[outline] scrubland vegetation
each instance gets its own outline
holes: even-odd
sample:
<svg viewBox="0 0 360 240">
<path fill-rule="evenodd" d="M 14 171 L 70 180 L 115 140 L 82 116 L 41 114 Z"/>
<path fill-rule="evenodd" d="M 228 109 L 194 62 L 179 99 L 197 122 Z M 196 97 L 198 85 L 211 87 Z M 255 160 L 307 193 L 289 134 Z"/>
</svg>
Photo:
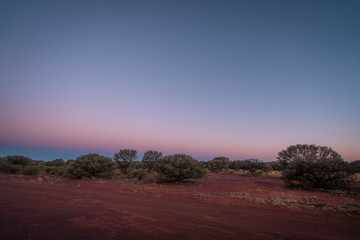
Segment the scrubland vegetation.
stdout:
<svg viewBox="0 0 360 240">
<path fill-rule="evenodd" d="M 7 156 L 0 158 L 0 173 L 5 174 L 13 174 L 36 175 L 41 172 L 51 175 L 58 175 L 72 179 L 111 178 L 117 175 L 127 178 L 135 178 L 139 180 L 144 180 L 152 176 L 161 182 L 180 182 L 186 179 L 195 179 L 204 177 L 209 172 L 217 173 L 240 174 L 256 177 L 270 177 L 275 175 L 282 178 L 286 186 L 290 187 L 310 190 L 314 189 L 327 190 L 350 190 L 360 171 L 360 160 L 349 163 L 345 162 L 338 153 L 328 147 L 302 144 L 290 146 L 278 153 L 277 161 L 269 162 L 263 162 L 257 159 L 251 159 L 230 161 L 228 157 L 220 156 L 208 161 L 199 161 L 186 154 L 176 154 L 168 156 L 163 156 L 162 152 L 150 150 L 145 153 L 141 162 L 135 149 L 121 149 L 111 158 L 94 153 L 80 156 L 75 160 L 56 159 L 52 161 L 45 162 L 18 155 Z M 119 169 L 120 173 L 115 170 Z"/>
</svg>

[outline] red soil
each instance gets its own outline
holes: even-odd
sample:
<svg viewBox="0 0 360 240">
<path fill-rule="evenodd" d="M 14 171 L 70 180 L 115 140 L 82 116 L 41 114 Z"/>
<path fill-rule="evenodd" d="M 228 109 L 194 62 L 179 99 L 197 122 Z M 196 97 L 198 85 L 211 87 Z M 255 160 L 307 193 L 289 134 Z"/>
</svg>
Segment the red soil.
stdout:
<svg viewBox="0 0 360 240">
<path fill-rule="evenodd" d="M 271 178 L 259 179 L 233 175 L 211 174 L 209 178 L 183 184 L 139 184 L 118 179 L 108 180 L 92 180 L 50 181 L 51 179 L 12 176 L 0 177 L 0 239 L 146 239 L 304 239 L 360 239 L 360 215 L 349 216 L 341 213 L 325 212 L 320 208 L 328 204 L 333 206 L 351 201 L 359 204 L 357 199 L 341 196 L 336 196 L 320 192 L 309 192 L 285 189 L 280 180 Z M 259 199 L 312 199 L 305 203 L 312 205 L 315 210 L 306 210 L 291 206 L 292 202 L 287 205 L 272 205 L 265 203 L 257 203 Z M 243 198 L 251 196 L 250 201 Z"/>
</svg>

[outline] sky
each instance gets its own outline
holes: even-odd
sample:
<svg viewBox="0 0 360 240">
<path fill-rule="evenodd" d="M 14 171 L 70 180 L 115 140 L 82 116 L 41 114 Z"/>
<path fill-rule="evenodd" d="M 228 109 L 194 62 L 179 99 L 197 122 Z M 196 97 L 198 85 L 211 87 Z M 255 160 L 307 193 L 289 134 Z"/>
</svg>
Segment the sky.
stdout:
<svg viewBox="0 0 360 240">
<path fill-rule="evenodd" d="M 62 0 L 26 1 L 0 0 L 0 155 L 21 154 L 35 159 L 50 160 L 58 158 L 70 159 L 86 153 L 95 152 L 111 156 L 120 149 L 129 148 L 137 149 L 140 155 L 149 149 L 161 151 L 165 154 L 185 153 L 201 160 L 211 159 L 217 156 L 228 156 L 231 160 L 253 158 L 268 161 L 275 160 L 278 152 L 293 144 L 312 144 L 331 147 L 347 161 L 360 160 L 360 1 L 339 0 L 249 1 L 174 0 L 166 1 L 92 1 Z"/>
</svg>

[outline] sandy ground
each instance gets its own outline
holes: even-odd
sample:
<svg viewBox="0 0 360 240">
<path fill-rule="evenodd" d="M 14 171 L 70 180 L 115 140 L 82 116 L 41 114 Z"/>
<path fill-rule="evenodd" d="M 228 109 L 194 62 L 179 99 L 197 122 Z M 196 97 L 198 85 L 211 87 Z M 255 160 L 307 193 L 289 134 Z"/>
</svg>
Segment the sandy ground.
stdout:
<svg viewBox="0 0 360 240">
<path fill-rule="evenodd" d="M 5 239 L 169 239 L 332 239 L 360 239 L 360 216 L 355 214 L 350 216 L 348 212 L 323 211 L 329 209 L 335 209 L 335 205 L 349 206 L 349 202 L 356 205 L 360 200 L 347 196 L 335 196 L 329 193 L 292 190 L 286 189 L 279 179 L 267 178 L 253 178 L 235 175 L 210 174 L 208 178 L 182 184 L 137 183 L 121 179 L 103 180 L 74 180 L 66 181 L 53 179 L 48 177 L 4 176 L 0 177 L 0 238 Z"/>
</svg>

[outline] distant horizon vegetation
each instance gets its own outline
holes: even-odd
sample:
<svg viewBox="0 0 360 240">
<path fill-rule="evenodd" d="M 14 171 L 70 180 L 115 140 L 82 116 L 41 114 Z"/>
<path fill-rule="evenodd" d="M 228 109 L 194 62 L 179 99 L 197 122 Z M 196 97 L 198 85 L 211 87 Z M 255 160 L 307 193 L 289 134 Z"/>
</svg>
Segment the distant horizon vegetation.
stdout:
<svg viewBox="0 0 360 240">
<path fill-rule="evenodd" d="M 3 157 L 17 155 L 28 157 L 33 160 L 46 161 L 44 162 L 52 161 L 56 159 L 63 159 L 64 161 L 77 159 L 75 158 L 88 154 L 95 153 L 107 157 L 113 158 L 116 151 L 99 151 L 87 149 L 73 149 L 47 148 L 33 147 L 25 146 L 27 147 L 9 146 L 0 146 L 0 157 Z M 164 156 L 176 154 L 186 154 L 191 156 L 200 161 L 209 161 L 217 157 L 221 156 L 228 157 L 230 161 L 242 160 L 253 159 L 257 159 L 263 162 L 270 162 L 277 161 L 277 156 L 274 156 L 273 159 L 263 159 L 255 157 L 247 157 L 231 158 L 224 154 L 220 154 L 215 156 L 209 157 L 199 157 L 195 154 L 188 153 L 184 152 L 163 152 Z M 148 150 L 142 150 L 137 152 L 139 158 L 137 159 L 140 161 L 142 160 L 144 153 Z M 360 160 L 360 158 L 351 160 L 343 159 L 347 162 L 352 162 Z M 136 149 L 131 147 L 128 149 Z"/>
</svg>

